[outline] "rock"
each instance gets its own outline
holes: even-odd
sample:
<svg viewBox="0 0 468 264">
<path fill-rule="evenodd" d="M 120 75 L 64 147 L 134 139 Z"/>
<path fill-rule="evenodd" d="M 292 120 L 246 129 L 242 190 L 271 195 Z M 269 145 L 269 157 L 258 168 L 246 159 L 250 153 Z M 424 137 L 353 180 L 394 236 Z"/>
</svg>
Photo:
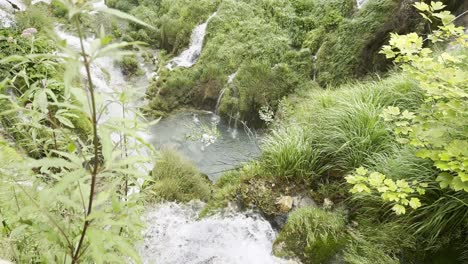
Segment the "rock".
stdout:
<svg viewBox="0 0 468 264">
<path fill-rule="evenodd" d="M 281 230 L 284 225 L 286 224 L 288 217 L 288 213 L 285 213 L 278 215 L 274 217 L 270 220 L 269 220 L 271 224 L 273 227 L 274 228 L 278 230 Z"/>
<path fill-rule="evenodd" d="M 290 196 L 281 196 L 277 201 L 276 203 L 280 212 L 285 213 L 289 212 L 292 209 L 293 205 L 293 198 Z"/>
<path fill-rule="evenodd" d="M 317 207 L 317 205 L 313 199 L 311 198 L 306 194 L 301 194 L 297 196 L 294 196 L 293 199 L 293 205 L 294 209 L 297 209 L 305 207 Z"/>
</svg>

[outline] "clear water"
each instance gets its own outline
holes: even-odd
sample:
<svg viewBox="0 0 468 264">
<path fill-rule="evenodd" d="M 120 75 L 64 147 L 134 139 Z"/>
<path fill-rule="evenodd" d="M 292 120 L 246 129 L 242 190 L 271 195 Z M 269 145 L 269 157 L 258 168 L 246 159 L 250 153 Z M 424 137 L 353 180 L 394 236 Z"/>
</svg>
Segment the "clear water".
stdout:
<svg viewBox="0 0 468 264">
<path fill-rule="evenodd" d="M 214 182 L 226 171 L 235 168 L 244 162 L 249 161 L 258 156 L 259 152 L 258 142 L 259 136 L 240 125 L 237 129 L 233 127 L 235 122 L 233 121 L 219 120 L 218 116 L 211 112 L 191 111 L 185 111 L 173 115 L 160 121 L 151 131 L 152 137 L 151 141 L 156 148 L 162 148 L 167 147 L 176 149 L 181 153 L 194 162 L 201 172 L 207 174 Z M 198 136 L 200 127 L 210 127 L 216 126 L 219 134 L 214 143 L 208 145 L 203 142 L 203 135 Z M 195 135 L 194 139 L 189 138 Z"/>
</svg>

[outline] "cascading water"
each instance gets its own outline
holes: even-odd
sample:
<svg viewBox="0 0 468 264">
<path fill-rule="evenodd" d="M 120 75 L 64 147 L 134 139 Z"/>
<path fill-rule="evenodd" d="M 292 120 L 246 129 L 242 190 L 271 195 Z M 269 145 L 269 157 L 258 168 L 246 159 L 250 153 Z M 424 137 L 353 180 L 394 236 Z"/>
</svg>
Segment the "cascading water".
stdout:
<svg viewBox="0 0 468 264">
<path fill-rule="evenodd" d="M 362 8 L 362 6 L 369 0 L 356 0 L 357 7 L 358 9 Z"/>
<path fill-rule="evenodd" d="M 209 22 L 216 15 L 216 11 L 208 18 L 206 22 L 197 26 L 193 31 L 191 37 L 191 42 L 189 48 L 185 50 L 178 56 L 171 60 L 166 66 L 167 68 L 171 70 L 177 67 L 183 67 L 187 68 L 192 66 L 195 64 L 201 53 L 206 32 L 206 29 Z"/>
<path fill-rule="evenodd" d="M 243 264 L 247 263 L 262 264 L 289 263 L 275 257 L 271 254 L 272 244 L 276 234 L 269 223 L 257 214 L 252 212 L 246 213 L 226 212 L 202 219 L 197 221 L 198 213 L 204 207 L 202 202 L 192 202 L 185 205 L 173 203 L 166 203 L 158 205 L 147 211 L 146 220 L 150 224 L 144 235 L 144 245 L 140 251 L 144 263 L 177 264 L 181 263 L 188 264 Z"/>
<path fill-rule="evenodd" d="M 238 73 L 238 71 L 229 76 L 228 79 L 227 86 L 221 90 L 220 94 L 219 94 L 215 108 L 215 114 L 219 114 L 219 107 L 223 96 L 227 88 L 228 90 L 232 84 Z"/>
<path fill-rule="evenodd" d="M 253 263 L 263 264 L 286 263 L 271 255 L 271 249 L 275 234 L 269 223 L 256 213 L 242 213 L 236 212 L 222 213 L 200 220 L 196 219 L 198 214 L 203 206 L 201 203 L 193 202 L 186 205 L 171 203 L 162 203 L 148 209 L 146 216 L 147 228 L 144 234 L 144 244 L 140 246 L 140 252 L 145 263 L 164 263 L 168 264 L 189 263 L 230 263 L 234 264 Z M 98 58 L 92 65 L 92 75 L 95 87 L 102 96 L 101 100 L 108 110 L 101 116 L 100 123 L 104 122 L 113 117 L 122 117 L 123 111 L 118 102 L 117 95 L 122 91 L 114 90 L 128 85 L 119 67 L 109 58 Z M 208 21 L 195 29 L 191 48 L 177 60 L 176 66 L 184 67 L 194 64 L 201 51 L 204 35 Z M 73 49 L 80 50 L 79 38 L 56 27 L 56 32 L 59 37 L 66 40 L 69 46 Z M 226 151 L 226 145 L 221 144 L 220 146 L 212 149 L 213 155 L 219 157 L 222 150 Z M 95 38 L 90 37 L 84 41 L 85 49 L 89 51 Z M 232 143 L 225 143 L 235 147 L 243 146 L 239 140 Z M 179 132 L 180 126 L 172 127 L 169 133 Z M 228 81 L 230 84 L 234 80 L 235 75 L 231 75 Z M 242 158 L 248 157 L 247 152 L 242 152 Z M 240 159 L 233 156 L 237 165 Z M 80 69 L 84 78 L 85 76 L 84 69 Z M 113 141 L 121 138 L 113 136 Z M 245 145 L 246 149 L 250 149 L 250 145 Z M 147 74 L 148 78 L 155 75 Z"/>
</svg>

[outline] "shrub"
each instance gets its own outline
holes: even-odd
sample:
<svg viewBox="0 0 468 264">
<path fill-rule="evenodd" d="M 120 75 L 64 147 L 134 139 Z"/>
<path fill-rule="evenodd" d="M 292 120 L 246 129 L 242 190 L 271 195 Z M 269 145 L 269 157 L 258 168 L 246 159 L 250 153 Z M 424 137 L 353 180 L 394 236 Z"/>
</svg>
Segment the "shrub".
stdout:
<svg viewBox="0 0 468 264">
<path fill-rule="evenodd" d="M 163 200 L 183 202 L 188 202 L 195 199 L 199 199 L 206 202 L 211 196 L 211 188 L 209 180 L 198 171 L 194 165 L 173 150 L 166 149 L 161 151 L 151 175 L 151 180 L 145 183 L 143 191 L 146 194 L 149 201 L 159 201 Z"/>
<path fill-rule="evenodd" d="M 136 55 L 135 55 L 130 56 L 128 55 L 123 57 L 121 61 L 119 63 L 123 74 L 127 76 L 142 75 L 143 73 L 142 69 L 140 68 L 138 59 Z"/>
<path fill-rule="evenodd" d="M 300 258 L 303 263 L 324 263 L 337 253 L 341 249 L 345 242 L 346 237 L 345 232 L 345 220 L 343 215 L 338 212 L 330 212 L 315 208 L 306 208 L 297 209 L 290 215 L 286 224 L 281 231 L 274 243 L 274 253 L 278 256 L 296 256 Z"/>
</svg>

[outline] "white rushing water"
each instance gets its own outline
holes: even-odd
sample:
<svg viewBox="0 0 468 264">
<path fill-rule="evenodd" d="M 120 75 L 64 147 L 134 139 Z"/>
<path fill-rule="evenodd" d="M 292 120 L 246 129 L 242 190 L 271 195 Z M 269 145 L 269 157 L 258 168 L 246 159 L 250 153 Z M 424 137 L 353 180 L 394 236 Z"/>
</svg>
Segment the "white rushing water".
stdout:
<svg viewBox="0 0 468 264">
<path fill-rule="evenodd" d="M 187 68 L 193 66 L 197 61 L 201 53 L 205 36 L 206 34 L 206 29 L 209 22 L 216 15 L 216 11 L 208 18 L 206 22 L 197 26 L 193 31 L 191 36 L 191 40 L 189 48 L 185 50 L 178 56 L 171 60 L 166 66 L 167 68 L 171 70 L 177 67 L 185 67 Z"/>
<path fill-rule="evenodd" d="M 226 89 L 230 89 L 230 87 L 232 84 L 238 73 L 238 71 L 236 71 L 236 72 L 228 76 L 228 79 L 227 86 L 221 90 L 220 94 L 219 94 L 215 108 L 215 114 L 218 114 L 219 112 L 219 107 L 223 96 L 226 90 Z"/>
<path fill-rule="evenodd" d="M 362 6 L 369 0 L 356 0 L 357 7 L 358 9 L 362 8 Z"/>
<path fill-rule="evenodd" d="M 232 211 L 197 220 L 198 214 L 203 206 L 202 202 L 191 202 L 190 204 L 182 205 L 174 203 L 164 203 L 148 210 L 146 220 L 149 225 L 144 234 L 144 246 L 139 250 L 145 264 L 165 264 L 244 264 L 248 263 L 257 264 L 289 263 L 273 256 L 271 252 L 273 242 L 276 234 L 267 221 L 255 213 L 240 213 Z"/>
<path fill-rule="evenodd" d="M 193 202 L 186 205 L 182 205 L 174 203 L 163 203 L 147 209 L 146 218 L 147 228 L 144 234 L 144 245 L 139 245 L 140 253 L 145 263 L 178 264 L 219 264 L 242 264 L 246 263 L 265 264 L 287 263 L 271 255 L 272 244 L 276 235 L 270 224 L 258 214 L 233 212 L 218 214 L 198 221 L 198 214 L 203 207 L 202 203 Z M 101 105 L 105 105 L 106 110 L 100 118 L 100 123 L 103 123 L 114 117 L 121 118 L 123 114 L 122 108 L 118 103 L 118 96 L 122 90 L 130 85 L 132 89 L 142 89 L 143 93 L 146 87 L 135 87 L 125 79 L 119 66 L 110 58 L 100 58 L 93 63 L 91 71 L 95 88 L 99 92 Z M 183 67 L 194 63 L 201 52 L 206 26 L 209 20 L 195 29 L 191 47 L 185 54 L 181 54 L 175 65 Z M 56 32 L 59 37 L 66 40 L 70 48 L 80 50 L 79 38 L 57 27 Z M 94 37 L 89 37 L 84 42 L 85 49 L 89 51 L 93 45 Z M 116 141 L 120 140 L 119 135 L 113 135 L 112 139 Z M 82 77 L 86 78 L 85 70 L 81 68 Z M 146 77 L 150 78 L 155 77 L 153 74 L 147 73 Z M 228 78 L 231 83 L 235 75 Z M 177 126 L 172 132 L 178 131 Z M 151 169 L 150 165 L 147 169 Z"/>
</svg>

